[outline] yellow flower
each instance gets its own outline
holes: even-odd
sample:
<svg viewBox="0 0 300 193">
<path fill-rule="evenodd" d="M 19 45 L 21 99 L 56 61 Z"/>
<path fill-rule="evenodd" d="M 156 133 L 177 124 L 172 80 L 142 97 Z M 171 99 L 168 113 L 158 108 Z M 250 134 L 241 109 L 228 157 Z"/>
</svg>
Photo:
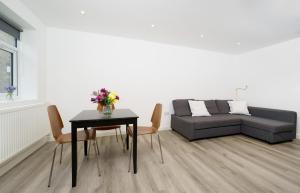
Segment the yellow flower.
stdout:
<svg viewBox="0 0 300 193">
<path fill-rule="evenodd" d="M 117 96 L 117 93 L 112 91 L 113 92 L 109 92 L 112 94 L 116 96 Z"/>
<path fill-rule="evenodd" d="M 115 94 L 111 92 L 108 96 L 108 97 L 112 102 L 116 97 L 116 95 Z"/>
</svg>

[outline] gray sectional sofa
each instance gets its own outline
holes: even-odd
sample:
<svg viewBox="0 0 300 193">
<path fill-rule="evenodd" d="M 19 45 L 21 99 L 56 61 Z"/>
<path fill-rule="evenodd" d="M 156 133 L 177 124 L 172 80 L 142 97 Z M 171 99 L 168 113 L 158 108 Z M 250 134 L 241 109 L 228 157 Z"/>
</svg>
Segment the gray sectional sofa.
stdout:
<svg viewBox="0 0 300 193">
<path fill-rule="evenodd" d="M 297 113 L 292 111 L 270 109 L 255 107 L 248 107 L 251 116 L 243 115 L 233 115 L 229 113 L 230 109 L 227 100 L 206 100 L 205 105 L 212 116 L 204 117 L 191 116 L 192 114 L 189 106 L 188 99 L 178 99 L 173 101 L 174 113 L 171 117 L 171 128 L 185 137 L 190 141 L 198 139 L 229 135 L 238 134 L 243 134 L 271 143 L 276 143 L 290 141 L 296 138 Z"/>
</svg>

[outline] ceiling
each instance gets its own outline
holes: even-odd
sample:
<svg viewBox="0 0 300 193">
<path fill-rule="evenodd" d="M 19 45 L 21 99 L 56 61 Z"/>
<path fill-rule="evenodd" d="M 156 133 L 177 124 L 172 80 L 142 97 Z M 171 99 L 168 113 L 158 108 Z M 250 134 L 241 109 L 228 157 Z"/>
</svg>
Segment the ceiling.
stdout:
<svg viewBox="0 0 300 193">
<path fill-rule="evenodd" d="M 177 45 L 209 50 L 233 54 L 238 54 L 284 41 L 295 38 L 300 36 L 300 0 L 20 0 L 27 6 L 48 26 L 113 35 L 131 38 Z M 79 12 L 83 10 L 85 11 L 84 16 Z"/>
</svg>

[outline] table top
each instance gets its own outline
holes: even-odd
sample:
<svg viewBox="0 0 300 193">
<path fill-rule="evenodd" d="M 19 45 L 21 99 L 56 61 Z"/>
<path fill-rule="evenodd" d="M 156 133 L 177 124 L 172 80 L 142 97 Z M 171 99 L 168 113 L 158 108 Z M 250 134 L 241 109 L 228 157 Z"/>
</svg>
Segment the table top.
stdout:
<svg viewBox="0 0 300 193">
<path fill-rule="evenodd" d="M 135 118 L 139 118 L 136 114 L 129 109 L 115 109 L 112 113 L 111 115 L 106 115 L 101 112 L 100 112 L 97 110 L 84 110 L 77 115 L 69 121 L 72 122 L 88 121 L 105 120 L 111 120 L 126 119 Z"/>
</svg>

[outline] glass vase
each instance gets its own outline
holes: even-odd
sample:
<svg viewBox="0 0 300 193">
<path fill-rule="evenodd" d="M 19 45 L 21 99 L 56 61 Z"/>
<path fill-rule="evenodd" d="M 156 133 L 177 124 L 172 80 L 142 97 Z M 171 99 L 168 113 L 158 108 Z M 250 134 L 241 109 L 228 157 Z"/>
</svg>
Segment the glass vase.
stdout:
<svg viewBox="0 0 300 193">
<path fill-rule="evenodd" d="M 112 106 L 110 105 L 105 105 L 103 108 L 103 113 L 106 115 L 111 115 L 112 113 Z"/>
</svg>

